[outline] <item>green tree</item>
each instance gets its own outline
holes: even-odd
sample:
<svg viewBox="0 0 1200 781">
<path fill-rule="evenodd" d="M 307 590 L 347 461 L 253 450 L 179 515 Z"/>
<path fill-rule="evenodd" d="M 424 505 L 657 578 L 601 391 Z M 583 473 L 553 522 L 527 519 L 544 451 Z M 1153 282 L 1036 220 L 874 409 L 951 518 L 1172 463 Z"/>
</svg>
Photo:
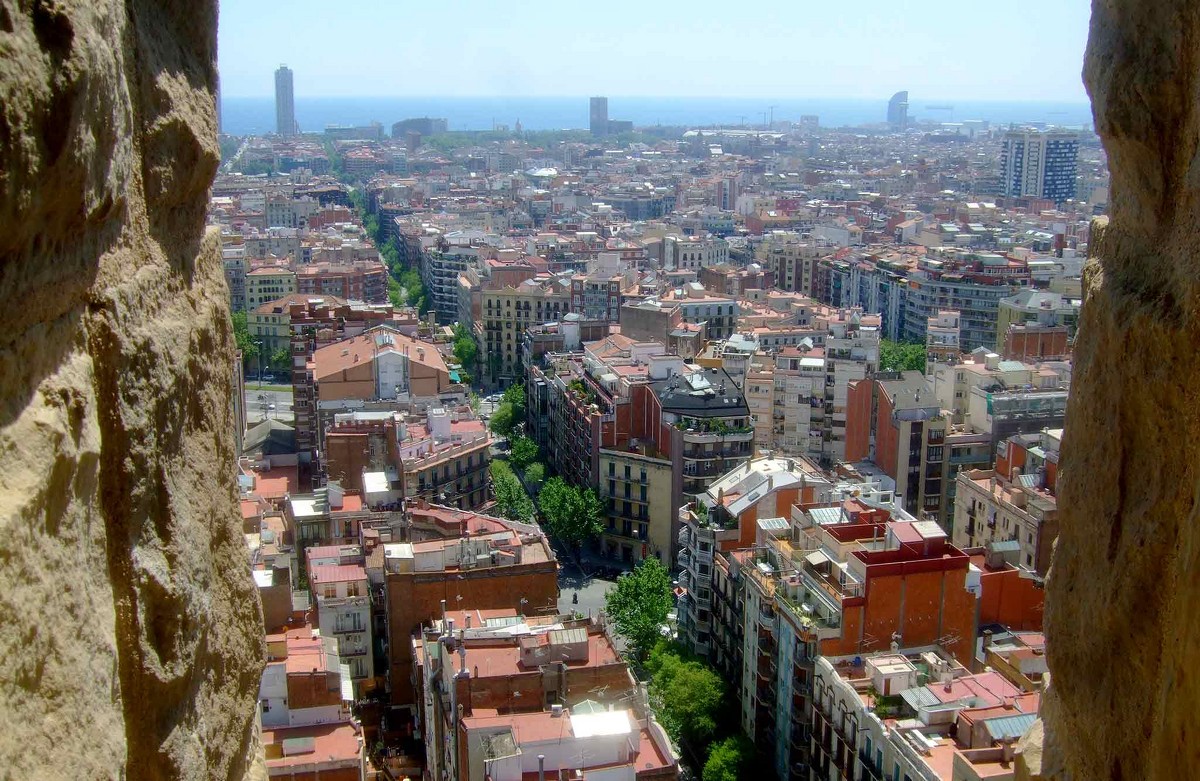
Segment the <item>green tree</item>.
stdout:
<svg viewBox="0 0 1200 781">
<path fill-rule="evenodd" d="M 702 781 L 736 781 L 749 776 L 750 768 L 754 758 L 754 746 L 748 739 L 740 734 L 728 737 L 712 745 L 709 755 L 702 772 Z"/>
<path fill-rule="evenodd" d="M 524 476 L 527 483 L 535 485 L 535 486 L 543 481 L 545 476 L 545 466 L 539 462 L 534 462 L 527 467 L 524 472 Z"/>
<path fill-rule="evenodd" d="M 601 533 L 603 529 L 603 506 L 593 489 L 582 489 L 568 484 L 560 477 L 554 477 L 547 481 L 539 492 L 538 506 L 544 527 L 549 534 L 569 545 L 577 546 Z"/>
<path fill-rule="evenodd" d="M 270 366 L 277 370 L 283 370 L 290 367 L 292 358 L 290 350 L 286 347 L 282 347 L 275 351 L 270 358 Z"/>
<path fill-rule="evenodd" d="M 532 518 L 534 509 L 533 504 L 520 482 L 509 466 L 504 461 L 493 461 L 490 467 L 497 512 L 503 517 L 528 523 Z"/>
<path fill-rule="evenodd" d="M 926 367 L 926 350 L 923 344 L 911 342 L 896 342 L 888 340 L 883 340 L 880 345 L 879 370 L 884 371 L 924 371 Z"/>
<path fill-rule="evenodd" d="M 649 656 L 646 666 L 651 673 L 650 694 L 651 704 L 664 728 L 675 740 L 688 743 L 699 755 L 703 755 L 706 746 L 716 733 L 726 692 L 725 682 L 717 672 L 697 659 L 685 657 L 675 645 L 660 641 Z M 618 580 L 618 586 L 630 576 L 626 575 Z"/>
<path fill-rule="evenodd" d="M 621 576 L 606 595 L 606 608 L 616 627 L 616 631 L 625 638 L 632 648 L 637 659 L 645 659 L 661 638 L 660 629 L 665 623 L 672 604 L 672 588 L 669 572 L 656 558 L 651 557 L 642 560 L 632 572 Z M 543 490 L 542 495 L 555 480 L 551 479 Z"/>
<path fill-rule="evenodd" d="M 397 309 L 402 308 L 406 305 L 403 294 L 403 288 L 394 276 L 389 276 L 388 283 L 388 294 L 391 305 Z"/>
<path fill-rule="evenodd" d="M 501 403 L 506 403 L 513 406 L 514 425 L 520 424 L 525 421 L 526 413 L 526 404 L 525 389 L 523 383 L 517 383 L 507 387 L 503 393 Z"/>
<path fill-rule="evenodd" d="M 511 435 L 514 427 L 512 406 L 507 404 L 501 404 L 494 412 L 491 417 L 489 424 L 490 429 L 498 436 L 507 437 Z"/>
<path fill-rule="evenodd" d="M 259 349 L 248 329 L 246 311 L 232 312 L 232 320 L 235 342 L 238 350 L 242 353 L 244 362 L 248 365 L 259 356 Z"/>
<path fill-rule="evenodd" d="M 474 372 L 478 351 L 478 345 L 473 335 L 468 327 L 461 323 L 457 323 L 454 327 L 454 333 L 453 352 L 463 369 L 470 372 Z"/>
<path fill-rule="evenodd" d="M 519 436 L 512 441 L 509 459 L 512 466 L 519 470 L 523 471 L 538 458 L 539 449 L 536 443 L 530 438 L 526 436 Z"/>
</svg>

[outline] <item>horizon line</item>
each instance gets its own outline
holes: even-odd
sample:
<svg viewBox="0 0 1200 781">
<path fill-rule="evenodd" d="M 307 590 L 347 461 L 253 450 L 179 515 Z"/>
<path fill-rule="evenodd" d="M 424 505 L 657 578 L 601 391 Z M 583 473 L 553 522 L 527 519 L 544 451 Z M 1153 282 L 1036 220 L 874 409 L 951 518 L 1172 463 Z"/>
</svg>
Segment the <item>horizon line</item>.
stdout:
<svg viewBox="0 0 1200 781">
<path fill-rule="evenodd" d="M 549 95 L 449 94 L 393 94 L 359 95 L 317 94 L 295 95 L 295 100 L 308 99 L 351 99 L 360 100 L 383 99 L 529 99 L 587 99 L 591 97 L 606 97 L 610 99 L 723 100 L 763 100 L 811 101 L 838 100 L 887 103 L 890 97 L 822 96 L 794 97 L 726 95 L 594 95 L 580 93 L 572 95 L 564 94 Z M 910 106 L 915 102 L 1010 103 L 1032 104 L 1039 103 L 1081 105 L 1091 105 L 1090 99 L 1064 98 L 982 98 L 926 97 L 915 99 L 909 97 Z M 222 99 L 274 99 L 274 93 L 259 94 L 222 94 Z"/>
</svg>

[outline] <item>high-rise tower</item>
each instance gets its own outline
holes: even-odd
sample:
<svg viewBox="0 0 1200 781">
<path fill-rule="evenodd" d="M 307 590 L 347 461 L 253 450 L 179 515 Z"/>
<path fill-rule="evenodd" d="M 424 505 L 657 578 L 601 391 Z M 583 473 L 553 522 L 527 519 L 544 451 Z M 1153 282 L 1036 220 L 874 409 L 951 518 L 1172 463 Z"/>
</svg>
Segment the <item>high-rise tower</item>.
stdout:
<svg viewBox="0 0 1200 781">
<path fill-rule="evenodd" d="M 294 104 L 293 72 L 285 65 L 281 65 L 275 72 L 275 97 L 277 134 L 284 137 L 290 137 L 296 133 L 296 126 Z"/>
<path fill-rule="evenodd" d="M 590 100 L 590 131 L 593 136 L 603 136 L 608 134 L 608 101 L 607 97 L 592 97 Z"/>
<path fill-rule="evenodd" d="M 1001 158 L 1002 193 L 1007 196 L 1044 198 L 1059 203 L 1075 197 L 1079 138 L 1074 132 L 1051 132 L 1011 131 L 1005 134 Z"/>
<path fill-rule="evenodd" d="M 891 129 L 896 130 L 903 130 L 907 126 L 908 120 L 908 91 L 899 91 L 892 96 L 888 103 L 887 116 L 887 121 Z"/>
</svg>

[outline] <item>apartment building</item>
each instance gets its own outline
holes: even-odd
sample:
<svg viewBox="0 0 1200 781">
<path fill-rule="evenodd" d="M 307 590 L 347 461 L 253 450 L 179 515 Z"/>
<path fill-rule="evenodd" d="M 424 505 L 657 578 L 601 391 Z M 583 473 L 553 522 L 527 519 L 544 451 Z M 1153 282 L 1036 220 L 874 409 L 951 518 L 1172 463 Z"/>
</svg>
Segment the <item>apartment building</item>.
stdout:
<svg viewBox="0 0 1200 781">
<path fill-rule="evenodd" d="M 602 320 L 612 323 L 619 322 L 626 276 L 622 274 L 588 274 L 572 276 L 570 282 L 570 310 L 589 320 Z"/>
<path fill-rule="evenodd" d="M 318 778 L 334 781 L 363 781 L 365 768 L 365 756 L 360 727 L 352 720 L 351 709 L 355 696 L 348 665 L 339 657 L 337 640 L 307 626 L 269 632 L 266 638 L 267 658 L 259 688 L 259 712 L 267 777 L 273 778 Z"/>
<path fill-rule="evenodd" d="M 609 522 L 602 550 L 634 562 L 652 554 L 669 564 L 674 554 L 680 496 L 704 489 L 716 476 L 752 455 L 754 433 L 742 393 L 724 370 L 687 364 L 682 358 L 667 354 L 661 343 L 638 343 L 623 335 L 611 335 L 603 340 L 586 344 L 581 355 L 547 355 L 543 366 L 530 365 L 526 384 L 528 416 L 546 421 L 531 430 L 555 471 L 574 484 L 600 487 L 601 497 L 609 499 Z M 629 480 L 622 478 L 628 466 Z"/>
<path fill-rule="evenodd" d="M 311 298 L 293 293 L 259 305 L 247 311 L 247 325 L 250 335 L 257 341 L 262 341 L 261 352 L 267 359 L 281 349 L 290 349 L 292 338 L 292 326 L 293 312 L 298 308 L 307 308 L 310 304 Z M 319 305 L 327 307 L 348 307 L 348 301 L 335 297 L 322 297 Z"/>
<path fill-rule="evenodd" d="M 1001 352 L 1013 326 L 1040 326 L 1044 328 L 1061 327 L 1065 337 L 1064 342 L 1073 342 L 1082 302 L 1079 298 L 1071 298 L 1058 293 L 1040 290 L 1025 290 L 1015 295 L 1001 299 L 998 305 L 996 351 Z M 1068 350 L 1046 351 L 1046 357 L 1066 355 Z"/>
<path fill-rule="evenodd" d="M 256 267 L 246 273 L 244 278 L 245 292 L 245 306 L 251 310 L 256 310 L 261 306 L 287 297 L 298 292 L 297 275 L 287 264 L 270 264 Z"/>
<path fill-rule="evenodd" d="M 307 227 L 307 218 L 320 211 L 320 203 L 315 199 L 307 197 L 296 198 L 286 194 L 276 193 L 267 193 L 265 203 L 265 220 L 267 228 L 280 227 L 285 228 L 302 229 Z"/>
<path fill-rule="evenodd" d="M 928 318 L 926 329 L 926 375 L 931 376 L 934 372 L 934 365 L 958 363 L 961 358 L 960 325 L 960 314 L 953 311 L 939 311 L 936 316 Z"/>
<path fill-rule="evenodd" d="M 693 651 L 720 663 L 721 654 L 716 653 L 722 633 L 718 629 L 720 620 L 729 621 L 728 615 L 718 616 L 715 598 L 719 592 L 729 598 L 728 588 L 714 580 L 719 554 L 753 547 L 756 543 L 758 518 L 773 518 L 780 512 L 789 512 L 792 504 L 829 499 L 830 483 L 817 466 L 804 459 L 757 457 L 728 472 L 715 481 L 692 503 L 681 509 L 680 551 L 678 555 L 681 587 L 686 590 L 677 607 L 680 639 Z M 726 650 L 725 658 L 741 660 L 740 649 Z M 739 604 L 725 610 L 741 612 Z M 726 580 L 730 567 L 725 564 Z"/>
<path fill-rule="evenodd" d="M 777 288 L 784 291 L 795 292 L 818 298 L 816 267 L 820 259 L 834 253 L 837 249 L 797 233 L 773 232 L 766 235 L 763 242 L 755 249 L 755 258 L 764 268 L 773 271 Z"/>
<path fill-rule="evenodd" d="M 916 257 L 902 252 L 884 251 L 847 257 L 836 287 L 839 295 L 834 295 L 832 289 L 827 300 L 834 305 L 861 307 L 864 312 L 880 313 L 883 336 L 895 342 L 905 338 L 905 321 L 910 291 L 909 277 L 916 263 Z M 821 268 L 828 266 L 831 259 L 825 259 Z"/>
<path fill-rule="evenodd" d="M 995 345 L 1000 300 L 1015 294 L 1029 285 L 1029 269 L 1025 261 L 987 252 L 969 253 L 958 251 L 937 256 L 924 255 L 908 278 L 908 290 L 905 308 L 904 337 L 908 341 L 925 342 L 928 320 L 940 311 L 956 311 L 960 313 L 960 344 L 965 351 L 982 346 L 990 348 Z"/>
<path fill-rule="evenodd" d="M 995 469 L 962 471 L 957 477 L 957 496 L 953 526 L 954 540 L 967 548 L 999 542 L 1011 542 L 1019 552 L 1019 565 L 1045 575 L 1049 568 L 1053 544 L 1058 532 L 1056 478 L 1062 429 L 1047 429 L 1034 434 L 1014 434 L 1003 442 L 998 450 Z"/>
<path fill-rule="evenodd" d="M 703 348 L 706 337 L 705 324 L 684 323 L 681 307 L 677 303 L 664 302 L 652 297 L 645 300 L 625 303 L 621 309 L 620 319 L 621 333 L 639 342 L 657 342 L 665 346 L 668 353 L 690 360 L 699 355 Z"/>
<path fill-rule="evenodd" d="M 229 238 L 223 235 L 222 257 L 225 276 L 230 293 L 230 306 L 231 312 L 243 312 L 247 310 L 246 289 L 246 276 L 248 268 L 245 247 L 229 243 Z"/>
<path fill-rule="evenodd" d="M 388 272 L 382 263 L 372 260 L 364 260 L 346 264 L 327 262 L 316 262 L 300 267 L 296 273 L 296 290 L 303 295 L 331 295 L 348 300 L 363 301 L 369 304 L 386 304 L 388 300 Z"/>
<path fill-rule="evenodd" d="M 942 407 L 952 412 L 954 422 L 963 424 L 973 432 L 989 434 L 993 448 L 1014 433 L 1031 433 L 1046 428 L 1059 428 L 1064 424 L 1069 391 L 1070 364 L 1065 362 L 1048 362 L 1030 364 L 1002 359 L 994 353 L 979 350 L 960 363 L 937 366 L 932 377 L 933 391 Z"/>
<path fill-rule="evenodd" d="M 455 322 L 458 311 L 458 278 L 487 250 L 478 246 L 450 244 L 443 238 L 433 247 L 421 250 L 418 255 L 421 275 L 431 309 L 435 312 L 439 323 L 447 324 Z"/>
<path fill-rule="evenodd" d="M 1000 167 L 1004 196 L 1043 198 L 1056 203 L 1061 203 L 1075 197 L 1079 146 L 1079 134 L 1072 132 L 1038 132 L 1025 130 L 1007 132 L 1004 137 L 1000 158 Z"/>
<path fill-rule="evenodd" d="M 354 394 L 351 398 L 369 398 L 373 390 L 376 398 L 390 394 L 401 394 L 412 389 L 407 360 L 390 360 L 394 372 L 373 377 L 374 358 L 381 349 L 387 352 L 389 344 L 412 348 L 399 342 L 400 329 L 415 329 L 417 323 L 414 311 L 395 312 L 390 305 L 384 306 L 351 303 L 325 297 L 319 298 L 294 296 L 271 305 L 271 317 L 282 319 L 282 311 L 287 313 L 292 360 L 293 409 L 298 450 L 303 460 L 311 460 L 319 445 L 320 429 L 315 381 L 310 365 L 316 351 L 344 339 L 355 337 L 374 326 L 388 326 L 385 333 L 354 351 L 346 347 L 327 353 L 331 360 L 322 364 L 330 368 L 328 380 L 339 391 Z M 436 379 L 437 387 L 449 377 L 437 375 L 439 367 L 435 366 L 421 378 Z M 355 366 L 354 354 L 361 362 L 372 361 L 364 376 L 364 368 Z M 434 382 L 418 383 L 418 390 L 426 390 L 434 386 Z M 420 358 L 420 354 L 409 348 L 409 356 Z M 409 384 L 396 389 L 407 375 Z"/>
<path fill-rule="evenodd" d="M 824 334 L 825 379 L 824 398 L 825 421 L 822 430 L 821 459 L 826 463 L 846 460 L 846 432 L 849 383 L 871 375 L 879 364 L 880 330 L 880 317 L 851 309 L 823 309 L 814 318 L 814 327 Z"/>
<path fill-rule="evenodd" d="M 716 237 L 684 237 L 669 235 L 663 238 L 663 267 L 669 269 L 698 271 L 704 268 L 725 265 L 729 259 L 729 245 L 724 239 Z"/>
<path fill-rule="evenodd" d="M 402 428 L 398 451 L 403 497 L 466 509 L 481 508 L 491 499 L 488 475 L 493 440 L 485 422 L 476 418 L 468 411 L 430 407 L 424 421 L 406 423 Z"/>
<path fill-rule="evenodd" d="M 313 546 L 306 549 L 308 580 L 313 602 L 316 606 L 317 624 L 324 636 L 336 638 L 339 657 L 349 668 L 356 692 L 360 694 L 373 689 L 375 684 L 374 650 L 368 578 L 360 557 L 357 563 L 347 563 L 347 558 L 340 546 Z"/>
<path fill-rule="evenodd" d="M 602 552 L 610 558 L 632 564 L 650 557 L 656 557 L 668 564 L 671 560 L 674 544 L 671 519 L 673 472 L 671 460 L 637 452 L 600 449 L 598 494 L 608 509 L 605 526 L 599 542 Z"/>
<path fill-rule="evenodd" d="M 838 781 L 898 779 L 929 781 L 1013 781 L 1015 744 L 1035 722 L 1040 704 L 1040 693 L 1025 691 L 999 671 L 972 673 L 938 645 L 904 648 L 862 656 L 824 657 L 815 664 L 810 763 L 811 777 Z"/>
<path fill-rule="evenodd" d="M 484 611 L 507 609 L 529 616 L 555 614 L 558 594 L 557 563 L 554 553 L 539 526 L 418 502 L 408 508 L 413 542 L 384 545 L 384 580 L 388 634 L 390 638 L 388 683 L 392 704 L 418 710 L 413 643 L 404 641 L 425 625 L 443 615 L 447 603 Z"/>
<path fill-rule="evenodd" d="M 485 287 L 481 292 L 480 320 L 475 324 L 475 334 L 479 345 L 482 364 L 480 378 L 488 387 L 502 388 L 521 380 L 523 374 L 522 347 L 526 330 L 531 326 L 560 321 L 571 309 L 571 281 L 558 278 L 538 278 L 526 280 L 515 285 L 499 284 L 494 287 Z"/>
<path fill-rule="evenodd" d="M 324 463 L 327 479 L 339 481 L 349 489 L 361 491 L 370 507 L 394 506 L 402 500 L 422 500 L 465 509 L 480 509 L 492 498 L 487 477 L 493 440 L 485 424 L 465 404 L 457 407 L 429 406 L 424 412 L 358 411 L 337 413 L 324 431 Z"/>
<path fill-rule="evenodd" d="M 698 280 L 706 289 L 715 294 L 735 297 L 739 297 L 747 290 L 770 290 L 775 288 L 775 270 L 766 269 L 759 263 L 755 262 L 743 267 L 724 265 L 710 266 L 701 268 L 698 273 Z"/>
<path fill-rule="evenodd" d="M 950 545 L 946 533 L 933 522 L 919 522 L 892 504 L 893 495 L 876 484 L 840 484 L 825 490 L 834 500 L 776 506 L 779 517 L 769 519 L 761 510 L 738 517 L 740 494 L 721 502 L 710 491 L 684 510 L 685 528 L 680 540 L 690 555 L 705 541 L 715 549 L 712 581 L 688 578 L 688 599 L 704 588 L 723 590 L 705 647 L 687 624 L 680 636 L 702 654 L 718 649 L 742 665 L 739 693 L 743 729 L 754 738 L 764 756 L 771 756 L 779 777 L 808 778 L 813 722 L 810 714 L 815 659 L 819 656 L 843 656 L 887 649 L 893 643 L 920 645 L 939 644 L 962 665 L 972 664 L 978 603 L 982 597 L 980 573 L 969 555 Z M 754 539 L 754 547 L 721 551 L 722 538 L 728 548 L 740 545 L 742 539 Z M 742 624 L 734 633 L 726 624 L 729 618 Z M 739 610 L 725 611 L 728 600 L 741 605 Z M 893 597 L 898 592 L 907 595 L 899 604 Z M 728 638 L 741 636 L 741 649 Z"/>
<path fill-rule="evenodd" d="M 659 302 L 667 307 L 678 304 L 683 323 L 704 324 L 707 339 L 726 339 L 735 332 L 739 313 L 739 303 L 734 298 L 710 293 L 698 282 L 689 282 L 681 287 L 672 289 L 658 298 Z"/>
<path fill-rule="evenodd" d="M 429 777 L 478 781 L 520 781 L 531 778 L 599 777 L 646 781 L 669 781 L 679 776 L 678 762 L 664 730 L 656 723 L 637 684 L 603 625 L 595 620 L 553 615 L 538 617 L 522 615 L 517 610 L 464 609 L 444 612 L 411 641 L 416 665 L 414 670 Z"/>
</svg>

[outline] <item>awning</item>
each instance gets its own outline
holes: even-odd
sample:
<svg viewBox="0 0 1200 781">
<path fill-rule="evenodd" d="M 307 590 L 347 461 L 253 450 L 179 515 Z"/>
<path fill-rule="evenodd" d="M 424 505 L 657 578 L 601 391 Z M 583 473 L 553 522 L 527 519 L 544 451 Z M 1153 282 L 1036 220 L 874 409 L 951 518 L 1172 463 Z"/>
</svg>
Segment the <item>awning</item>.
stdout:
<svg viewBox="0 0 1200 781">
<path fill-rule="evenodd" d="M 355 702 L 352 676 L 349 664 L 341 663 L 339 665 L 341 696 L 342 700 L 346 702 Z"/>
<path fill-rule="evenodd" d="M 806 555 L 805 559 L 807 562 L 815 567 L 832 560 L 821 550 L 818 550 Z"/>
</svg>

